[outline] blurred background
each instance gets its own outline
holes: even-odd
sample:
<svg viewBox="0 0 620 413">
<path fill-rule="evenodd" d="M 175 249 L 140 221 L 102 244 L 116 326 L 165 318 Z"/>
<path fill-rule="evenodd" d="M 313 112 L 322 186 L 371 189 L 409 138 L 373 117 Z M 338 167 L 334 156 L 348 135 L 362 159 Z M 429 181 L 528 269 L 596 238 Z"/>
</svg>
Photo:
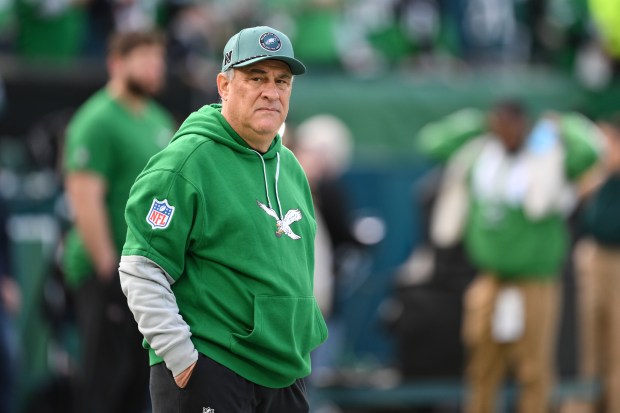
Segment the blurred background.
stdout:
<svg viewBox="0 0 620 413">
<path fill-rule="evenodd" d="M 522 100 L 534 115 L 549 111 L 575 110 L 596 121 L 620 109 L 620 6 L 613 0 L 23 0 L 0 0 L 0 198 L 11 274 L 20 288 L 20 301 L 11 317 L 18 386 L 18 412 L 33 411 L 31 400 L 38 400 L 36 411 L 70 412 L 65 398 L 79 345 L 70 296 L 58 266 L 59 247 L 70 220 L 59 163 L 65 127 L 75 109 L 106 82 L 105 43 L 112 31 L 160 28 L 168 37 L 168 69 L 166 90 L 156 98 L 181 122 L 193 110 L 218 100 L 215 84 L 225 40 L 244 27 L 267 24 L 290 35 L 297 56 L 308 66 L 308 74 L 296 79 L 285 134 L 291 147 L 303 152 L 304 135 L 337 135 L 322 147 L 307 149 L 338 155 L 318 198 L 330 239 L 330 278 L 326 282 L 330 341 L 315 358 L 314 393 L 317 408 L 326 411 L 457 411 L 463 363 L 460 329 L 462 292 L 475 273 L 457 249 L 431 255 L 428 244 L 428 214 L 438 185 L 438 166 L 415 151 L 415 137 L 423 125 L 464 107 L 486 109 L 497 100 L 508 97 Z M 563 305 L 557 373 L 568 380 L 576 375 L 577 339 L 572 264 L 568 261 L 563 278 Z M 365 389 L 402 389 L 382 399 L 381 393 L 348 392 Z"/>
</svg>

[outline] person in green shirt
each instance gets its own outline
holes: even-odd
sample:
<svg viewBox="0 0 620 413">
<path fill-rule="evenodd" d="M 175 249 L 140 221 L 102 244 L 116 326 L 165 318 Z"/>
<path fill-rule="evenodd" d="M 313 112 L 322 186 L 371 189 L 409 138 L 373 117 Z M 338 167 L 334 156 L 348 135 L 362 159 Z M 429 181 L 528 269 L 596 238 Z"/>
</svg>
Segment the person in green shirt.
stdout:
<svg viewBox="0 0 620 413">
<path fill-rule="evenodd" d="M 548 411 L 549 397 L 553 381 L 555 342 L 560 303 L 559 274 L 568 250 L 568 235 L 565 220 L 576 200 L 571 184 L 596 163 L 598 156 L 596 141 L 598 129 L 585 118 L 574 113 L 546 115 L 540 118 L 532 129 L 525 108 L 519 102 L 507 101 L 498 104 L 488 113 L 473 109 L 465 109 L 424 127 L 418 135 L 419 148 L 425 153 L 448 164 L 431 223 L 432 238 L 437 245 L 448 246 L 462 239 L 470 259 L 480 273 L 467 289 L 464 299 L 463 338 L 467 351 L 466 375 L 469 388 L 465 411 L 469 413 L 490 413 L 496 411 L 495 405 L 497 389 L 509 369 L 513 370 L 521 391 L 518 403 L 518 413 L 543 413 Z"/>
<path fill-rule="evenodd" d="M 205 105 L 186 119 L 167 148 L 151 159 L 132 187 L 125 214 L 128 228 L 119 269 L 121 284 L 149 352 L 151 367 L 151 396 L 153 413 L 184 412 L 305 412 L 309 410 L 303 378 L 310 374 L 310 352 L 327 338 L 327 329 L 313 293 L 315 217 L 309 185 L 303 170 L 291 151 L 284 147 L 278 131 L 287 117 L 294 76 L 305 73 L 305 66 L 294 57 L 292 44 L 286 35 L 270 27 L 260 26 L 242 30 L 231 38 L 224 48 L 222 68 L 216 79 L 221 104 Z"/>
<path fill-rule="evenodd" d="M 141 338 L 119 285 L 117 266 L 127 229 L 124 212 L 131 186 L 150 158 L 168 144 L 174 127 L 173 120 L 164 108 L 150 98 L 162 88 L 165 67 L 163 38 L 157 33 L 132 32 L 114 35 L 110 41 L 108 57 L 109 80 L 106 86 L 91 97 L 77 110 L 68 127 L 64 151 L 65 184 L 69 202 L 74 215 L 74 225 L 67 235 L 64 248 L 63 268 L 67 284 L 75 291 L 76 315 L 82 345 L 76 392 L 77 412 L 140 412 L 148 405 L 148 365 L 140 345 Z"/>
<path fill-rule="evenodd" d="M 30 61 L 41 62 L 45 64 L 66 64 L 74 62 L 81 55 L 88 30 L 86 9 L 87 5 L 92 0 L 74 0 L 60 1 L 38 0 L 14 0 L 15 15 L 17 20 L 17 35 L 15 43 L 15 49 L 19 56 Z"/>
</svg>

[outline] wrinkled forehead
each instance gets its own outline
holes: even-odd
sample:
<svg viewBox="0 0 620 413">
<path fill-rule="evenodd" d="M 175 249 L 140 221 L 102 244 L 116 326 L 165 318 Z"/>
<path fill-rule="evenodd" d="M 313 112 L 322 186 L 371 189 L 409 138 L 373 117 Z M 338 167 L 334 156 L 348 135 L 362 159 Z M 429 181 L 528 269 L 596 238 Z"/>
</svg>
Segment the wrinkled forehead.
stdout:
<svg viewBox="0 0 620 413">
<path fill-rule="evenodd" d="M 260 61 L 250 65 L 242 67 L 236 67 L 235 70 L 247 73 L 272 73 L 278 76 L 285 76 L 292 77 L 292 73 L 290 68 L 288 64 L 282 61 L 274 59 L 269 59 Z"/>
</svg>

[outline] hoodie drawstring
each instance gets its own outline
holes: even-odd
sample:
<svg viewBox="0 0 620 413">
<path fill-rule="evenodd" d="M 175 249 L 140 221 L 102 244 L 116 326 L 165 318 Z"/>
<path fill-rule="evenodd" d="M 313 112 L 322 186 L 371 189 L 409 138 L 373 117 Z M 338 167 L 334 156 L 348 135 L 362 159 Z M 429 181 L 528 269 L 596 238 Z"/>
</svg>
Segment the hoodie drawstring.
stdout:
<svg viewBox="0 0 620 413">
<path fill-rule="evenodd" d="M 280 154 L 276 152 L 277 162 L 276 166 L 275 183 L 275 189 L 276 201 L 279 209 L 279 213 L 280 219 L 283 219 L 282 210 L 279 198 L 278 189 L 278 184 L 280 169 Z M 257 151 L 251 150 L 258 155 L 262 163 L 264 179 L 266 195 L 267 199 L 267 203 L 270 209 L 274 210 L 273 209 L 269 195 L 267 174 L 265 162 L 263 156 Z"/>
</svg>

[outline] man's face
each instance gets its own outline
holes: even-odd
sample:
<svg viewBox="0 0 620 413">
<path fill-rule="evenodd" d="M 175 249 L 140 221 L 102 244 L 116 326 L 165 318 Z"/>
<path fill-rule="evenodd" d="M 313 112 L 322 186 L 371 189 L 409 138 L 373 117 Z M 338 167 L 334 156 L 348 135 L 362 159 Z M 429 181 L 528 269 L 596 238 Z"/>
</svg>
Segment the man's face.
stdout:
<svg viewBox="0 0 620 413">
<path fill-rule="evenodd" d="M 155 94 L 160 91 L 164 84 L 165 64 L 164 48 L 159 45 L 146 45 L 137 47 L 131 51 L 124 57 L 119 57 L 118 65 L 119 71 L 128 89 L 132 94 L 140 96 L 150 96 Z"/>
<path fill-rule="evenodd" d="M 515 152 L 519 150 L 525 140 L 527 133 L 527 121 L 524 116 L 516 115 L 499 110 L 491 112 L 489 121 L 491 132 L 497 136 L 508 152 Z"/>
<path fill-rule="evenodd" d="M 218 75 L 218 88 L 223 101 L 222 113 L 231 125 L 251 146 L 253 142 L 271 142 L 284 121 L 288 113 L 293 78 L 289 67 L 286 63 L 276 60 L 265 60 L 249 66 L 235 69 L 233 78 L 229 79 L 223 74 Z"/>
</svg>

